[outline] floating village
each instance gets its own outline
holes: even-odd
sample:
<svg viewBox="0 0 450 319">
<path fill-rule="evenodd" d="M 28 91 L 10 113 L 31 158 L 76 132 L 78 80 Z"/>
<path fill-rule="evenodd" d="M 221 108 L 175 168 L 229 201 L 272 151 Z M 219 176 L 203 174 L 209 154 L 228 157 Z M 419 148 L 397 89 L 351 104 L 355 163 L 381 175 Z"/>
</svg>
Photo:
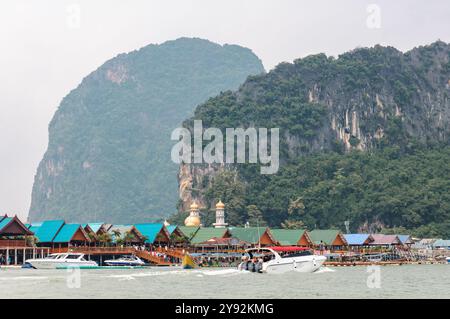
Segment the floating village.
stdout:
<svg viewBox="0 0 450 319">
<path fill-rule="evenodd" d="M 424 239 L 414 238 L 407 234 L 388 235 L 382 234 L 345 234 L 335 229 L 306 230 L 300 229 L 277 229 L 266 227 L 231 227 L 225 221 L 225 204 L 220 201 L 216 204 L 216 221 L 212 227 L 202 227 L 199 207 L 195 202 L 191 204 L 189 216 L 185 220 L 185 225 L 171 225 L 167 223 L 144 223 L 129 225 L 115 225 L 102 222 L 94 222 L 83 224 L 67 223 L 63 220 L 48 220 L 38 223 L 27 224 L 22 222 L 17 216 L 0 216 L 0 267 L 21 267 L 30 259 L 49 258 L 53 255 L 65 254 L 68 259 L 72 253 L 77 258 L 81 255 L 86 262 L 94 262 L 99 265 L 114 265 L 115 260 L 130 258 L 136 258 L 147 266 L 179 266 L 188 254 L 195 266 L 204 267 L 238 267 L 245 252 L 251 249 L 267 249 L 281 254 L 291 251 L 299 252 L 309 250 L 315 256 L 320 255 L 328 266 L 349 266 L 375 264 L 386 265 L 447 263 L 450 259 L 450 240 L 428 238 Z"/>
</svg>

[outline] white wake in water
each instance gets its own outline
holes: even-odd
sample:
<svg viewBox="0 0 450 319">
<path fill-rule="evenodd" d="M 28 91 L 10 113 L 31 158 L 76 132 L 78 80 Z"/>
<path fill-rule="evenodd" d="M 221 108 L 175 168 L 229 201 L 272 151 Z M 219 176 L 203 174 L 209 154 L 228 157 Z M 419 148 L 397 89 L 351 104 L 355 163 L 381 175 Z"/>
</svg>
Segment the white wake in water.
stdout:
<svg viewBox="0 0 450 319">
<path fill-rule="evenodd" d="M 232 275 L 241 274 L 245 273 L 241 271 L 236 269 L 224 269 L 220 270 L 204 270 L 200 271 L 201 273 L 201 274 L 209 276 L 226 275 Z"/>
<path fill-rule="evenodd" d="M 134 280 L 140 277 L 163 276 L 167 276 L 171 275 L 182 276 L 194 275 L 198 277 L 209 276 L 227 276 L 241 274 L 246 273 L 235 269 L 208 270 L 193 269 L 195 270 L 178 270 L 156 271 L 143 272 L 128 274 L 119 274 L 104 276 L 106 278 L 116 278 L 120 280 Z"/>
<path fill-rule="evenodd" d="M 320 273 L 324 273 L 335 272 L 336 270 L 326 267 L 322 267 L 313 273 L 316 273 L 314 274 Z"/>
<path fill-rule="evenodd" d="M 17 281 L 34 280 L 48 280 L 48 277 L 44 277 L 40 276 L 41 277 L 33 276 L 18 276 L 16 277 L 0 277 L 0 281 Z"/>
</svg>

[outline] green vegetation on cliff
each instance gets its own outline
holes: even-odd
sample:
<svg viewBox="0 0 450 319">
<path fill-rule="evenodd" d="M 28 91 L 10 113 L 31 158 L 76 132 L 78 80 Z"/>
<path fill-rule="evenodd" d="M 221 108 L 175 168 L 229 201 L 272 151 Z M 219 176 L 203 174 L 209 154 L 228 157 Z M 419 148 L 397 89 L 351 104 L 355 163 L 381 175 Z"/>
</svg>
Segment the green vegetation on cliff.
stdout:
<svg viewBox="0 0 450 319">
<path fill-rule="evenodd" d="M 439 149 L 418 148 L 405 154 L 398 147 L 391 147 L 372 153 L 354 151 L 348 154 L 326 153 L 299 158 L 297 162 L 284 165 L 276 175 L 261 175 L 256 166 L 240 167 L 238 179 L 232 171 L 224 171 L 218 174 L 205 192 L 205 199 L 213 202 L 219 198 L 228 203 L 227 208 L 227 221 L 233 224 L 243 224 L 247 221 L 253 221 L 248 207 L 254 205 L 262 214 L 259 224 L 267 223 L 272 226 L 279 226 L 283 223 L 300 222 L 310 229 L 321 228 L 340 228 L 344 230 L 344 221 L 349 220 L 352 231 L 379 231 L 386 228 L 403 227 L 420 236 L 450 236 L 450 146 Z M 209 223 L 213 222 L 214 214 L 210 213 L 204 222 Z"/>
<path fill-rule="evenodd" d="M 338 227 L 344 230 L 344 221 L 349 220 L 352 231 L 374 231 L 406 228 L 421 236 L 450 236 L 450 151 L 448 147 L 450 132 L 450 101 L 449 97 L 450 61 L 450 46 L 442 41 L 404 53 L 390 47 L 359 48 L 335 58 L 319 54 L 279 65 L 268 74 L 250 77 L 237 91 L 224 93 L 199 106 L 194 117 L 184 123 L 191 128 L 193 119 L 202 119 L 205 127 L 279 127 L 281 140 L 280 151 L 281 168 L 276 175 L 260 175 L 258 165 L 238 165 L 216 168 L 216 173 L 203 176 L 201 165 L 191 165 L 192 178 L 191 197 L 198 198 L 205 204 L 204 224 L 212 222 L 212 210 L 214 202 L 220 199 L 227 204 L 227 219 L 232 224 L 242 224 L 258 216 L 269 225 L 290 227 L 305 225 L 310 228 Z M 180 213 L 173 218 L 181 221 Z"/>
<path fill-rule="evenodd" d="M 248 76 L 264 72 L 261 61 L 248 49 L 234 45 L 219 45 L 205 40 L 182 38 L 159 45 L 150 45 L 127 54 L 121 54 L 107 62 L 84 79 L 81 84 L 63 99 L 49 127 L 49 142 L 48 149 L 38 168 L 33 189 L 30 217 L 32 221 L 55 218 L 81 222 L 100 220 L 115 223 L 130 223 L 161 218 L 175 211 L 178 196 L 177 177 L 177 165 L 170 160 L 170 151 L 173 144 L 170 138 L 172 130 L 180 126 L 183 120 L 192 115 L 196 105 L 223 91 L 237 88 Z"/>
</svg>

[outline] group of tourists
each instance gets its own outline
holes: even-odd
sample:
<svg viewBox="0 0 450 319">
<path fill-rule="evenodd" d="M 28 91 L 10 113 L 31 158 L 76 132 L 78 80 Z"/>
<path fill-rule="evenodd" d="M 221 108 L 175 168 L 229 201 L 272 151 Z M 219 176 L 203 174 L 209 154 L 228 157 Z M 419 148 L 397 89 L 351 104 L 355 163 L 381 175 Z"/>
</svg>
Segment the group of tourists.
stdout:
<svg viewBox="0 0 450 319">
<path fill-rule="evenodd" d="M 245 271 L 256 272 L 260 273 L 262 272 L 263 264 L 263 258 L 259 258 L 253 257 L 255 258 L 251 258 L 248 256 L 242 256 L 242 262 L 238 265 L 238 270 Z"/>
<path fill-rule="evenodd" d="M 214 257 L 216 258 L 210 257 L 202 256 L 199 258 L 193 258 L 195 259 L 197 264 L 201 267 L 235 267 L 238 265 L 239 261 L 239 256 L 228 256 Z"/>
</svg>

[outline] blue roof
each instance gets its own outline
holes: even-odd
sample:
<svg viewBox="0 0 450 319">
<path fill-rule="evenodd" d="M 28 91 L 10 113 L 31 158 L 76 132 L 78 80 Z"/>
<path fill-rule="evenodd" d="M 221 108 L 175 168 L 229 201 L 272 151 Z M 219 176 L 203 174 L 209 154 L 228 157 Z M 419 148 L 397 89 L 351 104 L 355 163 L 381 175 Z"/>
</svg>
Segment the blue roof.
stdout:
<svg viewBox="0 0 450 319">
<path fill-rule="evenodd" d="M 44 221 L 40 227 L 39 227 L 35 233 L 35 235 L 38 239 L 39 241 L 43 243 L 48 242 L 52 242 L 55 237 L 58 233 L 58 232 L 64 224 L 65 222 L 62 220 L 53 220 L 51 221 Z"/>
<path fill-rule="evenodd" d="M 87 226 L 86 225 L 90 227 L 91 228 L 93 232 L 97 233 L 99 229 L 103 226 L 104 223 L 87 223 L 89 224 L 85 224 L 84 223 L 83 228 Z"/>
<path fill-rule="evenodd" d="M 369 238 L 370 234 L 345 234 L 344 236 L 349 246 L 350 245 L 363 245 L 366 241 Z"/>
<path fill-rule="evenodd" d="M 450 246 L 450 240 L 443 240 L 441 239 L 434 242 L 433 247 L 445 247 L 449 248 Z"/>
<path fill-rule="evenodd" d="M 36 233 L 40 227 L 41 226 L 37 226 L 31 225 L 29 228 L 30 231 L 36 234 Z"/>
<path fill-rule="evenodd" d="M 41 226 L 42 226 L 42 222 L 37 223 L 27 224 L 26 224 L 29 229 L 31 229 L 31 227 L 37 227 L 37 228 Z"/>
<path fill-rule="evenodd" d="M 80 229 L 81 225 L 79 224 L 65 224 L 58 233 L 56 237 L 54 238 L 53 242 L 56 243 L 67 243 L 71 241 L 76 232 Z"/>
<path fill-rule="evenodd" d="M 170 235 L 174 232 L 177 227 L 176 225 L 170 225 L 166 227 Z"/>
<path fill-rule="evenodd" d="M 155 223 L 151 224 L 138 224 L 134 225 L 139 232 L 144 236 L 147 238 L 145 242 L 150 244 L 154 243 L 157 236 L 164 226 L 162 223 Z"/>
<path fill-rule="evenodd" d="M 11 220 L 14 218 L 8 217 L 4 218 L 3 218 L 0 223 L 0 230 L 1 230 L 6 226 L 7 226 L 8 223 L 12 221 Z"/>
<path fill-rule="evenodd" d="M 400 240 L 402 244 L 404 244 L 408 242 L 412 243 L 411 240 L 411 239 L 410 235 L 397 235 L 397 236 Z"/>
</svg>

